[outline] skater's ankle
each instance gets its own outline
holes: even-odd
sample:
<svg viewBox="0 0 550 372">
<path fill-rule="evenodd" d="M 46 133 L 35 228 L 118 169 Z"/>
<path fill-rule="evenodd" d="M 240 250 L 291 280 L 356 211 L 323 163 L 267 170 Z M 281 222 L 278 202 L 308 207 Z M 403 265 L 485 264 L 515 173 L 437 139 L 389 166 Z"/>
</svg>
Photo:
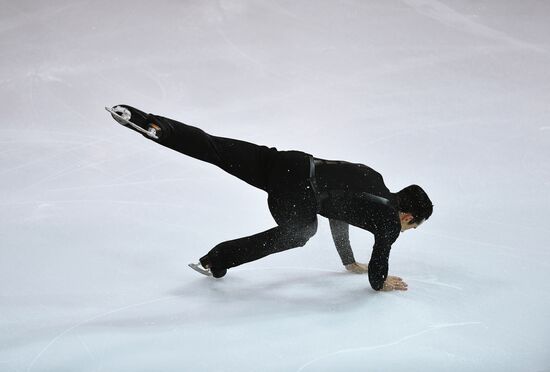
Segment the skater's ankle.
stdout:
<svg viewBox="0 0 550 372">
<path fill-rule="evenodd" d="M 154 123 L 150 123 L 148 129 L 149 135 L 146 136 L 150 137 L 153 136 L 157 138 L 158 139 L 160 139 L 162 135 L 162 128 L 158 125 Z"/>
<path fill-rule="evenodd" d="M 210 269 L 211 268 L 211 264 L 207 254 L 199 259 L 199 261 L 202 267 L 206 269 Z"/>
</svg>

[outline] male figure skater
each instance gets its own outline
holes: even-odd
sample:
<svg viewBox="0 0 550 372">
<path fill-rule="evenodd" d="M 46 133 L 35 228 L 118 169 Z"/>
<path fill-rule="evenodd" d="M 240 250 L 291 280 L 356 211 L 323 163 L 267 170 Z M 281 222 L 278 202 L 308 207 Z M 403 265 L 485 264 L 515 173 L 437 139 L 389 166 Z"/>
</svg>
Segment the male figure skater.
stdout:
<svg viewBox="0 0 550 372">
<path fill-rule="evenodd" d="M 342 161 L 320 159 L 301 151 L 284 151 L 235 139 L 213 136 L 198 128 L 161 116 L 149 114 L 127 105 L 119 105 L 108 109 L 119 123 L 137 131 L 153 141 L 186 155 L 215 165 L 244 181 L 268 193 L 268 206 L 277 226 L 257 234 L 220 243 L 199 260 L 201 267 L 194 268 L 216 278 L 224 277 L 228 269 L 281 251 L 303 246 L 317 232 L 317 214 L 328 218 L 333 239 L 341 259 L 347 270 L 358 273 L 368 273 L 369 281 L 374 290 L 407 290 L 407 285 L 400 277 L 388 276 L 388 263 L 391 246 L 401 232 L 417 227 L 432 215 L 433 205 L 426 193 L 418 185 L 412 185 L 392 194 L 386 187 L 380 174 L 366 165 Z M 375 242 L 368 266 L 355 261 L 349 240 L 349 224 L 369 231 L 374 234 Z"/>
</svg>

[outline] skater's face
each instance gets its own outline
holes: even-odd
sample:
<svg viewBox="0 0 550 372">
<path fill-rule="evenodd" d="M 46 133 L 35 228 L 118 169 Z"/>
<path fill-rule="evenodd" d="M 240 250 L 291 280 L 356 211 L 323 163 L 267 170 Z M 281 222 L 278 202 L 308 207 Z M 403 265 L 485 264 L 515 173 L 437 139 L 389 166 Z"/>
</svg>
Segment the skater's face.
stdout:
<svg viewBox="0 0 550 372">
<path fill-rule="evenodd" d="M 414 218 L 411 213 L 405 213 L 399 212 L 400 217 L 401 227 L 401 232 L 403 232 L 410 229 L 415 229 L 421 224 L 419 223 L 411 223 L 411 222 Z"/>
</svg>

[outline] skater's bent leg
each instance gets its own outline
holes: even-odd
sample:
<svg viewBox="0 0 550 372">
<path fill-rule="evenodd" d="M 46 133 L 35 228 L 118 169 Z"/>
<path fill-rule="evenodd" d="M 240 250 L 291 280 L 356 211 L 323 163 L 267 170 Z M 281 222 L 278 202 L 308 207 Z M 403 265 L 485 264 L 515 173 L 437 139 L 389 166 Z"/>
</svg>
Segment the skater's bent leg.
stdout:
<svg viewBox="0 0 550 372">
<path fill-rule="evenodd" d="M 293 248 L 304 246 L 309 239 L 317 232 L 317 221 L 316 219 L 309 224 L 298 226 L 278 226 L 260 233 L 250 236 L 224 242 L 219 244 L 210 251 L 206 256 L 201 259 L 201 263 L 206 264 L 214 269 L 226 269 L 259 259 L 268 255 Z"/>
<path fill-rule="evenodd" d="M 269 193 L 268 204 L 271 212 L 278 226 L 254 235 L 220 243 L 201 259 L 202 265 L 211 269 L 213 274 L 221 269 L 222 277 L 226 269 L 259 259 L 268 255 L 293 248 L 304 246 L 309 239 L 316 233 L 318 224 L 317 215 L 317 204 L 314 194 L 305 190 L 279 194 L 275 193 Z"/>
</svg>

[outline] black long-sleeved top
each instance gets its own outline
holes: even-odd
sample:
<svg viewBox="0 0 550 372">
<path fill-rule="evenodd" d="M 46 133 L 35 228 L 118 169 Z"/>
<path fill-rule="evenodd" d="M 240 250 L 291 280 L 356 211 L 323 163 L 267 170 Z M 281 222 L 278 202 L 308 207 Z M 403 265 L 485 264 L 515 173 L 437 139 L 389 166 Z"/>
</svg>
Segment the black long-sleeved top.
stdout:
<svg viewBox="0 0 550 372">
<path fill-rule="evenodd" d="M 398 210 L 398 199 L 396 194 L 390 192 L 384 183 L 383 178 L 378 172 L 363 164 L 320 159 L 322 163 L 316 165 L 315 169 L 317 188 L 323 197 L 319 214 L 329 219 L 332 236 L 337 249 L 344 265 L 355 262 L 349 239 L 349 224 L 369 231 L 374 234 L 375 241 L 368 269 L 369 282 L 374 290 L 381 290 L 388 274 L 388 263 L 391 246 L 400 234 L 401 227 Z"/>
</svg>

